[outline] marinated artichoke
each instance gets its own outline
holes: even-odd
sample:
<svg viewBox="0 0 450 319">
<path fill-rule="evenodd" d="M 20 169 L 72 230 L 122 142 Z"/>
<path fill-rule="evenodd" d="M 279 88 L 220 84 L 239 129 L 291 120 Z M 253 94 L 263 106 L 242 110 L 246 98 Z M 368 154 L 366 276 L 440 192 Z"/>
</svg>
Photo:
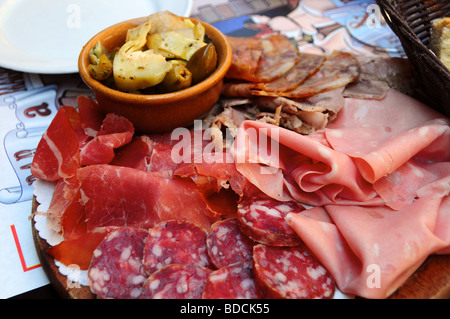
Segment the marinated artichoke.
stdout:
<svg viewBox="0 0 450 319">
<path fill-rule="evenodd" d="M 155 87 L 160 92 L 171 92 L 189 87 L 191 84 L 195 84 L 215 70 L 217 59 L 214 45 L 205 43 L 205 29 L 201 23 L 194 24 L 190 19 L 183 18 L 166 11 L 150 15 L 146 22 L 132 29 L 128 30 L 125 42 L 113 56 L 109 56 L 104 47 L 99 42 L 90 52 L 91 63 L 88 68 L 95 79 L 105 82 L 113 78 L 115 87 L 119 90 L 127 92 L 138 93 L 149 88 Z M 190 62 L 191 57 L 195 57 L 194 61 Z"/>
<path fill-rule="evenodd" d="M 108 79 L 112 76 L 113 70 L 113 66 L 109 56 L 106 50 L 103 45 L 99 42 L 98 42 L 91 51 L 89 55 L 91 63 L 88 67 L 90 72 L 95 79 L 100 81 L 104 81 Z"/>
</svg>

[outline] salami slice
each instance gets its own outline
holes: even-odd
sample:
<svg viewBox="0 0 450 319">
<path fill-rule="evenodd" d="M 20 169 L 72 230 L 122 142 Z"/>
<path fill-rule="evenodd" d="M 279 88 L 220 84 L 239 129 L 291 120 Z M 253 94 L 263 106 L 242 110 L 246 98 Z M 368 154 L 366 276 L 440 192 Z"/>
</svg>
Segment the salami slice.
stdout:
<svg viewBox="0 0 450 319">
<path fill-rule="evenodd" d="M 161 222 L 154 227 L 150 229 L 144 250 L 143 262 L 146 269 L 150 273 L 170 264 L 175 264 L 194 265 L 208 267 L 210 264 L 207 252 L 206 237 L 208 236 L 204 230 L 189 222 L 183 221 L 170 220 Z"/>
<path fill-rule="evenodd" d="M 228 219 L 216 222 L 211 227 L 211 231 L 208 235 L 207 240 L 207 244 L 208 254 L 211 260 L 211 262 L 217 269 L 238 262 L 247 262 L 252 260 L 253 247 L 255 243 L 240 231 L 236 219 Z"/>
<path fill-rule="evenodd" d="M 98 298 L 132 299 L 137 298 L 141 295 L 143 285 L 148 276 L 142 263 L 143 253 L 146 238 L 148 234 L 147 230 L 129 227 L 120 227 L 107 235 L 94 251 L 93 257 L 88 272 L 88 283 L 92 292 L 96 294 Z"/>
<path fill-rule="evenodd" d="M 210 268 L 188 265 L 173 264 L 164 267 L 153 273 L 145 282 L 141 299 L 201 299 L 206 283 L 208 276 L 212 271 Z"/>
<path fill-rule="evenodd" d="M 209 276 L 202 297 L 204 299 L 259 299 L 261 296 L 255 282 L 252 269 L 252 262 L 244 262 L 242 263 L 237 263 L 226 266 L 212 272 Z"/>
<path fill-rule="evenodd" d="M 246 235 L 255 241 L 264 244 L 275 246 L 295 246 L 300 244 L 301 240 L 285 220 L 285 217 L 289 212 L 298 213 L 304 210 L 304 207 L 295 202 L 280 202 L 271 198 L 262 199 L 258 198 L 246 198 L 238 204 L 238 218 L 240 230 Z"/>
<path fill-rule="evenodd" d="M 323 266 L 313 257 L 307 247 L 303 245 L 295 247 L 274 247 L 260 244 L 253 247 L 253 262 L 255 279 L 266 298 L 300 299 L 308 299 L 319 298 L 328 299 L 333 297 L 335 288 L 335 284 L 333 279 Z"/>
</svg>

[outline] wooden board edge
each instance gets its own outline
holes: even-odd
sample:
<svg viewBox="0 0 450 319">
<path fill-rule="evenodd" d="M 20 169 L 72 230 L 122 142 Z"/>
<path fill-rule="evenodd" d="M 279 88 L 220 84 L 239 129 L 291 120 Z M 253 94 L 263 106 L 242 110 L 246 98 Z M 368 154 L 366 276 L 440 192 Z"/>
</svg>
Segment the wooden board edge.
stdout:
<svg viewBox="0 0 450 319">
<path fill-rule="evenodd" d="M 427 259 L 417 271 L 393 294 L 390 297 L 390 299 L 450 299 L 450 255 L 430 255 Z"/>
<path fill-rule="evenodd" d="M 34 218 L 31 218 L 32 235 L 36 251 L 41 265 L 51 284 L 55 289 L 60 297 L 64 299 L 94 299 L 97 297 L 91 292 L 89 287 L 69 282 L 66 276 L 61 274 L 52 257 L 46 253 L 50 246 L 47 241 L 41 238 L 35 226 Z M 35 212 L 38 205 L 37 201 L 33 197 L 32 208 L 32 217 Z"/>
</svg>

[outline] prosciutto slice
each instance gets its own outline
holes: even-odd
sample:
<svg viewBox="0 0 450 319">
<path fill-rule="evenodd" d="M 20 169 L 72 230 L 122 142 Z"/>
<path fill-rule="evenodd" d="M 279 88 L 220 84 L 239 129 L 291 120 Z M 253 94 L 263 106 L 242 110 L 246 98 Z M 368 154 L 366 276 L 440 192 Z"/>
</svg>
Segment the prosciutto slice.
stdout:
<svg viewBox="0 0 450 319">
<path fill-rule="evenodd" d="M 146 172 L 131 168 L 108 165 L 92 165 L 80 169 L 77 174 L 81 184 L 80 188 L 82 203 L 85 207 L 87 227 L 88 231 L 98 227 L 111 226 L 129 226 L 141 228 L 149 228 L 164 220 L 176 219 L 189 221 L 205 229 L 209 229 L 211 221 L 207 216 L 207 207 L 194 183 L 187 181 L 173 179 L 164 174 Z"/>
<path fill-rule="evenodd" d="M 132 140 L 134 132 L 134 128 L 131 122 L 125 118 L 121 116 L 113 114 L 107 114 L 105 119 L 104 119 L 100 128 L 93 139 L 87 142 L 80 150 L 81 164 L 83 165 L 106 164 L 110 163 L 113 159 L 115 155 L 114 150 L 122 146 L 127 144 Z"/>
<path fill-rule="evenodd" d="M 31 165 L 31 172 L 34 177 L 50 181 L 56 181 L 62 178 L 68 178 L 73 177 L 80 166 L 80 161 L 79 142 L 78 137 L 70 121 L 73 108 L 63 106 L 58 111 L 45 133 L 43 135 L 37 147 L 35 156 Z"/>
<path fill-rule="evenodd" d="M 288 215 L 285 219 L 330 272 L 342 292 L 369 298 L 385 298 L 397 289 L 423 262 L 431 254 L 450 254 L 450 220 L 449 216 L 450 170 L 450 133 L 449 120 L 426 106 L 410 97 L 391 89 L 383 100 L 359 100 L 347 98 L 344 106 L 334 122 L 330 123 L 327 128 L 306 136 L 293 133 L 284 129 L 253 121 L 243 122 L 236 137 L 233 150 L 237 168 L 246 178 L 267 195 L 282 201 L 296 200 L 313 207 L 302 212 Z"/>
</svg>

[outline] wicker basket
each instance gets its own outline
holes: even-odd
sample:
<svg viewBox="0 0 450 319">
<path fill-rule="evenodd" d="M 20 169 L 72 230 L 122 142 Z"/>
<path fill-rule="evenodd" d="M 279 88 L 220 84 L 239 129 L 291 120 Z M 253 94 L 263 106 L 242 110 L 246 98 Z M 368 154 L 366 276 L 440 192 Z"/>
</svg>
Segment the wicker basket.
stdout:
<svg viewBox="0 0 450 319">
<path fill-rule="evenodd" d="M 387 23 L 393 31 L 399 38 L 406 54 L 416 69 L 422 81 L 424 89 L 432 107 L 447 116 L 450 116 L 450 72 L 428 47 L 429 43 L 431 23 L 435 18 L 450 17 L 450 0 L 376 0 L 381 10 L 383 16 Z"/>
</svg>

